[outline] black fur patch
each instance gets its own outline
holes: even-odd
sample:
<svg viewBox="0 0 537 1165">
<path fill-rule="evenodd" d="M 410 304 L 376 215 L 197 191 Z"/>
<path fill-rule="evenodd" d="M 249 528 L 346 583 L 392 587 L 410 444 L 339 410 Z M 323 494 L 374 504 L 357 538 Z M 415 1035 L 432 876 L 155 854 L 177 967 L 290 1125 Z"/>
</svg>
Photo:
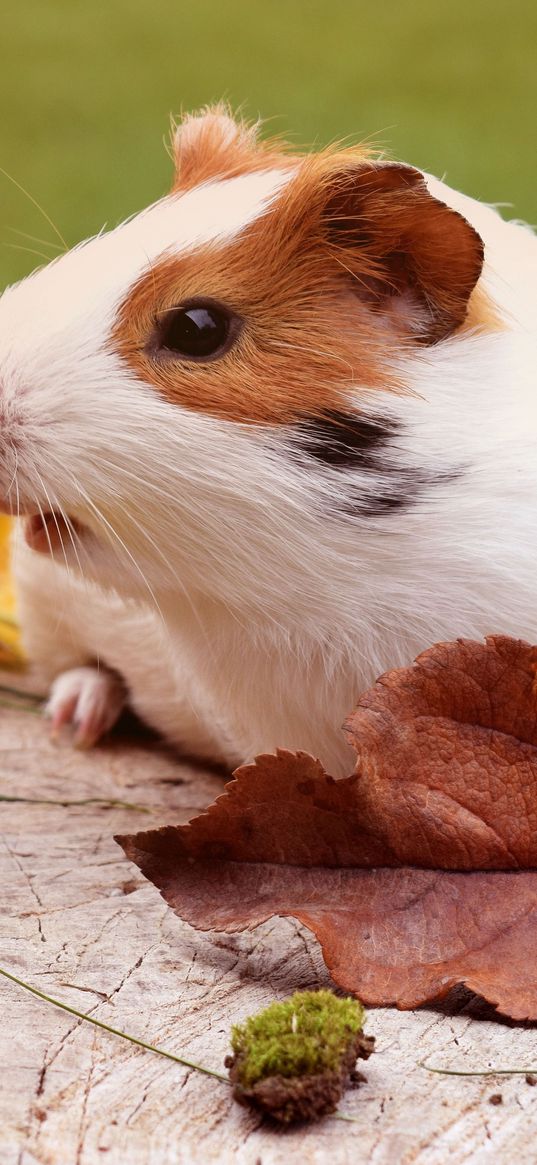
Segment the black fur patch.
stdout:
<svg viewBox="0 0 537 1165">
<path fill-rule="evenodd" d="M 322 463 L 338 468 L 379 469 L 379 455 L 402 428 L 396 420 L 387 418 L 370 418 L 334 411 L 325 413 L 317 418 L 307 418 L 296 428 L 301 449 Z"/>
<path fill-rule="evenodd" d="M 332 411 L 316 418 L 306 417 L 296 428 L 296 447 L 303 453 L 334 470 L 358 470 L 367 474 L 368 480 L 357 485 L 355 490 L 350 489 L 348 502 L 344 507 L 346 511 L 368 516 L 379 516 L 411 507 L 428 487 L 445 483 L 459 476 L 460 469 L 438 472 L 414 466 L 405 466 L 401 459 L 401 453 L 394 444 L 394 440 L 403 430 L 402 424 L 394 418 L 368 417 Z"/>
</svg>

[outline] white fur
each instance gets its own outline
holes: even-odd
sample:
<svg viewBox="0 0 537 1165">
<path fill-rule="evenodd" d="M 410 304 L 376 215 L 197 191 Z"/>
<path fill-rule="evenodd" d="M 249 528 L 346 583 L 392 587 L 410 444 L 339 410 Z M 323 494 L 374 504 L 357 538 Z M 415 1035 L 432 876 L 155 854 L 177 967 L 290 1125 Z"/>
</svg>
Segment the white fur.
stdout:
<svg viewBox="0 0 537 1165">
<path fill-rule="evenodd" d="M 382 488 L 382 480 L 358 470 L 331 472 L 298 456 L 285 429 L 231 423 L 170 404 L 126 369 L 106 345 L 117 304 L 148 263 L 162 253 L 233 235 L 273 200 L 285 179 L 274 173 L 216 183 L 160 203 L 115 231 L 91 241 L 6 293 L 0 302 L 1 484 L 27 506 L 62 507 L 94 531 L 78 548 L 85 582 L 69 546 L 63 564 L 20 546 L 17 570 L 25 640 L 47 683 L 63 671 L 101 660 L 124 675 L 134 708 L 176 744 L 235 763 L 279 746 L 311 750 L 337 775 L 349 770 L 353 758 L 338 727 L 362 690 L 387 668 L 406 664 L 436 640 L 501 632 L 537 640 L 537 456 L 536 357 L 537 241 L 525 227 L 504 223 L 496 213 L 429 179 L 432 192 L 464 213 L 486 241 L 485 284 L 508 323 L 504 331 L 488 335 L 461 334 L 403 359 L 400 365 L 415 395 L 355 394 L 358 406 L 405 421 L 395 458 L 432 472 L 462 467 L 461 476 L 428 490 L 411 509 L 374 518 L 357 515 L 345 504 L 356 489 L 365 497 Z"/>
</svg>

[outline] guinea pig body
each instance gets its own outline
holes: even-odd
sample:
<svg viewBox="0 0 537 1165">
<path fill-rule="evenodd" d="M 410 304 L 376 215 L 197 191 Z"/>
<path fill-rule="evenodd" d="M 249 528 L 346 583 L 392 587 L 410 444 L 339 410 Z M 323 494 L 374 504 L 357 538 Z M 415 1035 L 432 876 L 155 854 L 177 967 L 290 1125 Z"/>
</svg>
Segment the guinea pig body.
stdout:
<svg viewBox="0 0 537 1165">
<path fill-rule="evenodd" d="M 0 302 L 0 482 L 5 506 L 23 514 L 16 564 L 24 638 L 39 676 L 51 687 L 50 710 L 56 724 L 75 719 L 82 743 L 90 743 L 111 724 L 126 698 L 145 719 L 180 748 L 233 765 L 280 746 L 314 752 L 336 776 L 353 764 L 339 727 L 361 691 L 386 669 L 409 663 L 420 650 L 441 639 L 500 632 L 537 640 L 537 449 L 536 370 L 537 243 L 531 232 L 408 167 L 375 161 L 356 149 L 299 157 L 255 141 L 253 133 L 217 111 L 186 121 L 177 134 L 177 174 L 173 193 L 117 229 L 84 244 L 5 293 Z"/>
</svg>

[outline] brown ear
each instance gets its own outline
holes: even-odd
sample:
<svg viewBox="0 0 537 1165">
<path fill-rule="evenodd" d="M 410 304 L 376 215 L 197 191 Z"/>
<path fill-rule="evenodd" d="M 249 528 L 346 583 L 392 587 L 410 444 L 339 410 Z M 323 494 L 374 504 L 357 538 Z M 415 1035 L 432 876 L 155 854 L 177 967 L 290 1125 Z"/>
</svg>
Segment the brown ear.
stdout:
<svg viewBox="0 0 537 1165">
<path fill-rule="evenodd" d="M 188 115 L 173 130 L 173 148 L 176 170 L 173 189 L 184 189 L 201 182 L 220 177 L 231 176 L 244 170 L 255 153 L 257 128 L 233 118 L 225 105 L 220 104 L 202 109 L 198 114 Z"/>
<path fill-rule="evenodd" d="M 325 188 L 321 213 L 324 233 L 337 261 L 354 276 L 354 289 L 377 311 L 396 311 L 400 318 L 407 314 L 410 328 L 418 342 L 432 344 L 446 337 L 464 322 L 471 293 L 481 273 L 483 262 L 483 244 L 479 235 L 462 216 L 429 194 L 423 175 L 412 167 L 394 163 L 365 162 L 331 175 Z"/>
</svg>

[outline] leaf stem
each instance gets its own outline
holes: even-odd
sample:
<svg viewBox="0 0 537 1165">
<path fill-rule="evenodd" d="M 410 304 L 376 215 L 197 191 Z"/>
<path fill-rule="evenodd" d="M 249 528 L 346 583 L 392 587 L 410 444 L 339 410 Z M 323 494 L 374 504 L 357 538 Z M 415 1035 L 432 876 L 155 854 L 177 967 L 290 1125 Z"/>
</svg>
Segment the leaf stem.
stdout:
<svg viewBox="0 0 537 1165">
<path fill-rule="evenodd" d="M 441 1067 L 428 1065 L 427 1061 L 418 1061 L 418 1066 L 432 1073 L 445 1075 L 467 1077 L 479 1076 L 520 1075 L 531 1075 L 537 1073 L 537 1067 L 509 1068 L 495 1068 L 468 1070 L 449 1069 Z"/>
<path fill-rule="evenodd" d="M 64 807 L 82 806 L 89 805 L 99 805 L 111 808 L 123 808 L 129 810 L 145 813 L 150 813 L 154 811 L 150 807 L 139 804 L 121 800 L 101 798 L 92 798 L 69 800 L 61 800 L 42 798 L 30 798 L 0 794 L 0 802 L 17 803 L 26 803 L 44 805 L 52 805 Z"/>
<path fill-rule="evenodd" d="M 54 1006 L 111 1034 L 126 1040 L 137 1046 L 173 1061 L 185 1067 L 190 1068 L 217 1079 L 228 1085 L 231 1083 L 229 1077 L 198 1063 L 176 1055 L 166 1050 L 153 1045 L 118 1029 L 63 1002 L 41 991 L 0 966 L 0 974 L 15 984 L 42 1000 Z M 357 1118 L 336 1111 L 331 1114 L 333 1118 L 352 1123 L 359 1123 Z"/>
<path fill-rule="evenodd" d="M 113 1027 L 98 1019 L 78 1010 L 43 992 L 4 969 L 0 966 L 0 974 L 17 985 L 41 999 L 78 1018 L 84 1020 L 101 1029 L 111 1034 L 127 1040 L 136 1045 L 182 1065 L 218 1079 L 227 1084 L 231 1083 L 228 1077 L 216 1071 L 148 1043 L 127 1033 Z"/>
<path fill-rule="evenodd" d="M 27 712 L 40 715 L 40 709 L 38 705 L 26 702 L 22 700 L 12 700 L 0 698 L 0 707 L 12 710 Z"/>
<path fill-rule="evenodd" d="M 37 704 L 43 703 L 45 696 L 30 692 L 6 684 L 0 683 L 0 692 L 15 696 L 20 699 L 34 702 Z"/>
</svg>

